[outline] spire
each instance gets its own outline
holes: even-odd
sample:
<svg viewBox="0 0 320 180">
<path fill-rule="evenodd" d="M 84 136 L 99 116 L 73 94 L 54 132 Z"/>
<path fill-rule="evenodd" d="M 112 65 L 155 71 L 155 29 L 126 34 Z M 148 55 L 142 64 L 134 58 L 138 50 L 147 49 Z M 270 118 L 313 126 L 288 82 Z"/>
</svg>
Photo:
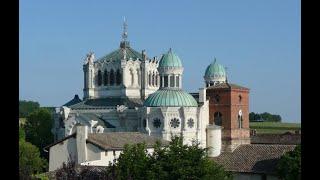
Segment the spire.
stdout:
<svg viewBox="0 0 320 180">
<path fill-rule="evenodd" d="M 127 41 L 128 34 L 127 29 L 127 24 L 125 16 L 124 18 L 123 27 L 122 40 L 120 44 L 120 47 L 123 48 L 129 47 L 129 41 Z"/>
<path fill-rule="evenodd" d="M 128 36 L 127 27 L 127 25 L 125 17 L 124 16 L 123 28 L 122 41 L 126 41 Z"/>
<path fill-rule="evenodd" d="M 214 57 L 214 62 L 212 63 L 216 63 L 216 57 Z"/>
</svg>

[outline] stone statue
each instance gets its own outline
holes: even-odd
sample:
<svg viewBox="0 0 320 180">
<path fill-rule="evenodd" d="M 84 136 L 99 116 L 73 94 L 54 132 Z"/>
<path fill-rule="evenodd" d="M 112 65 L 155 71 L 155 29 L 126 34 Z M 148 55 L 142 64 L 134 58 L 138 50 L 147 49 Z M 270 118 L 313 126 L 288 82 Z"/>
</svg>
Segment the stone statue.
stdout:
<svg viewBox="0 0 320 180">
<path fill-rule="evenodd" d="M 93 63 L 95 57 L 93 52 L 89 52 L 87 55 L 85 62 L 85 64 L 89 63 Z"/>
</svg>

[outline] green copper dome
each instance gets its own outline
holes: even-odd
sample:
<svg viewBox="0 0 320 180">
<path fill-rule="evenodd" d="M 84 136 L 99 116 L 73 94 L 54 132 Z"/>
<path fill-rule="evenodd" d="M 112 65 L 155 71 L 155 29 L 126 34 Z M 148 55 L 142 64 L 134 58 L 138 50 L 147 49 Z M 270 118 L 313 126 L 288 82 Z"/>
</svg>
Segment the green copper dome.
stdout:
<svg viewBox="0 0 320 180">
<path fill-rule="evenodd" d="M 226 72 L 224 66 L 221 66 L 223 65 L 217 63 L 215 58 L 213 63 L 210 64 L 207 68 L 205 72 L 205 77 L 226 77 Z"/>
<path fill-rule="evenodd" d="M 149 96 L 144 102 L 144 106 L 151 107 L 196 107 L 198 106 L 197 102 L 192 95 L 182 90 L 178 89 L 159 89 L 154 93 Z"/>
<path fill-rule="evenodd" d="M 171 47 L 169 51 L 166 55 L 165 53 L 160 60 L 159 65 L 159 67 L 182 67 L 182 64 L 180 59 L 171 49 Z"/>
</svg>

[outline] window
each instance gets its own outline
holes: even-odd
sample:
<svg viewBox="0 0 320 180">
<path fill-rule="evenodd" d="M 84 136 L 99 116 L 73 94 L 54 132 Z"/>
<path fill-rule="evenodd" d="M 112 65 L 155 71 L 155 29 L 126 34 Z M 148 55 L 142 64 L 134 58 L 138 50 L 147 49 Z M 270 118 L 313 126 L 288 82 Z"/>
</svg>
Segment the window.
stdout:
<svg viewBox="0 0 320 180">
<path fill-rule="evenodd" d="M 243 96 L 239 95 L 239 103 L 241 103 L 242 97 Z"/>
<path fill-rule="evenodd" d="M 163 84 L 162 77 L 163 76 L 160 76 L 160 87 L 163 87 L 163 85 L 162 82 Z"/>
<path fill-rule="evenodd" d="M 143 119 L 143 127 L 146 128 L 146 119 Z"/>
<path fill-rule="evenodd" d="M 105 156 L 108 156 L 108 151 L 105 151 Z"/>
<path fill-rule="evenodd" d="M 153 72 L 152 79 L 152 86 L 155 86 L 155 74 Z"/>
<path fill-rule="evenodd" d="M 110 84 L 111 86 L 114 85 L 115 81 L 114 76 L 115 78 L 114 71 L 115 70 L 111 69 L 110 74 Z"/>
<path fill-rule="evenodd" d="M 121 84 L 122 79 L 120 70 L 118 69 L 116 73 L 116 84 L 119 85 Z"/>
<path fill-rule="evenodd" d="M 100 70 L 98 72 L 97 78 L 97 82 L 98 86 L 101 86 L 102 84 L 102 74 Z"/>
<path fill-rule="evenodd" d="M 194 121 L 191 117 L 189 120 L 188 118 L 187 124 L 189 128 L 193 128 L 194 126 Z"/>
<path fill-rule="evenodd" d="M 180 85 L 179 84 L 179 76 L 176 76 L 176 86 L 178 89 Z"/>
<path fill-rule="evenodd" d="M 160 75 L 156 74 L 155 79 L 155 85 L 158 86 L 158 76 Z"/>
<path fill-rule="evenodd" d="M 238 115 L 238 128 L 242 129 L 240 128 L 242 128 L 242 124 L 243 118 L 242 120 L 242 115 Z"/>
<path fill-rule="evenodd" d="M 174 87 L 174 75 L 171 75 L 170 78 L 170 87 Z"/>
<path fill-rule="evenodd" d="M 150 71 L 149 73 L 149 86 L 151 86 L 152 82 L 152 76 Z"/>
<path fill-rule="evenodd" d="M 220 97 L 217 93 L 214 97 L 216 103 L 219 103 L 220 101 Z"/>
<path fill-rule="evenodd" d="M 179 119 L 175 118 L 174 118 L 172 119 L 171 119 L 170 123 L 171 127 L 175 128 L 179 127 L 180 123 Z"/>
<path fill-rule="evenodd" d="M 214 115 L 214 121 L 215 125 L 221 126 L 222 124 L 222 114 L 219 112 L 215 112 Z"/>
<path fill-rule="evenodd" d="M 109 81 L 108 83 L 108 75 L 109 77 L 108 72 L 106 69 L 104 72 L 104 84 L 105 86 L 108 85 Z"/>
<path fill-rule="evenodd" d="M 159 118 L 155 118 L 153 121 L 153 125 L 155 128 L 159 128 L 161 125 L 161 120 Z"/>
<path fill-rule="evenodd" d="M 164 87 L 168 87 L 168 76 L 164 76 Z"/>
</svg>

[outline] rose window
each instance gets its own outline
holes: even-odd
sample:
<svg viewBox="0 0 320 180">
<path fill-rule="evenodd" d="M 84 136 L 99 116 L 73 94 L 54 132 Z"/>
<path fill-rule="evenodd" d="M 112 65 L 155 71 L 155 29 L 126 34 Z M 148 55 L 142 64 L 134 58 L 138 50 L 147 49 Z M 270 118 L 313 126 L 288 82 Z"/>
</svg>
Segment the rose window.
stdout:
<svg viewBox="0 0 320 180">
<path fill-rule="evenodd" d="M 175 128 L 179 127 L 180 123 L 179 119 L 175 118 L 174 118 L 172 119 L 171 119 L 170 123 L 171 127 Z"/>
</svg>

